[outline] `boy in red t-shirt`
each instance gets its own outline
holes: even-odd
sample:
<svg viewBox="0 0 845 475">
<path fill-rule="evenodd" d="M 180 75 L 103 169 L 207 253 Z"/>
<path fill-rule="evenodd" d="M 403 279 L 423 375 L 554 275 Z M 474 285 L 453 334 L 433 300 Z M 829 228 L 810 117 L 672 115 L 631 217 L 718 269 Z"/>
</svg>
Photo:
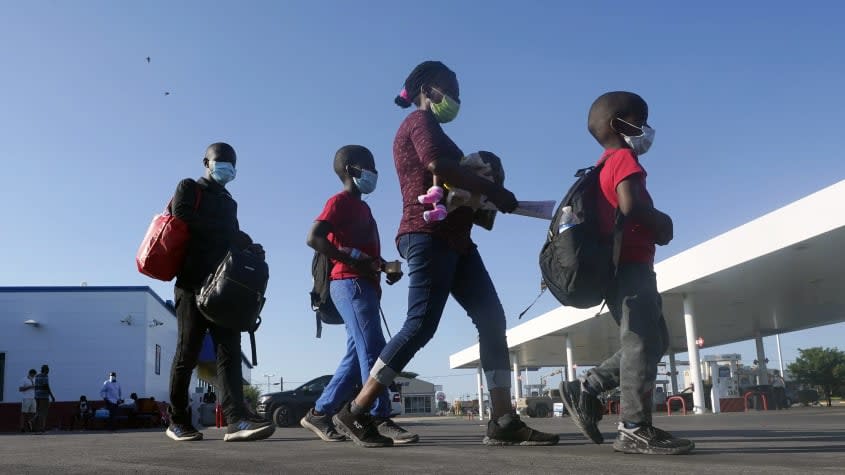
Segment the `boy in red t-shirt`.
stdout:
<svg viewBox="0 0 845 475">
<path fill-rule="evenodd" d="M 347 350 L 332 378 L 313 408 L 300 421 L 302 426 L 310 430 L 326 442 L 344 441 L 344 436 L 337 433 L 331 418 L 368 377 L 371 369 L 385 345 L 385 341 L 379 319 L 379 303 L 381 292 L 379 285 L 379 273 L 384 267 L 384 261 L 380 256 L 380 242 L 377 226 L 370 209 L 360 196 L 375 191 L 378 176 L 372 153 L 364 146 L 348 145 L 339 149 L 334 160 L 334 170 L 343 184 L 343 190 L 330 198 L 310 230 L 307 242 L 310 247 L 330 258 L 333 266 L 330 275 L 330 293 L 332 300 L 344 322 L 347 333 Z M 418 436 L 403 429 L 390 419 L 391 403 L 386 388 L 368 413 L 375 423 L 369 425 L 379 432 L 372 435 L 382 445 L 403 444 L 417 442 Z M 401 279 L 402 273 L 386 273 L 388 285 Z"/>
<path fill-rule="evenodd" d="M 646 173 L 638 158 L 647 152 L 653 140 L 654 130 L 647 125 L 648 107 L 645 101 L 634 93 L 618 91 L 604 94 L 593 103 L 588 118 L 588 130 L 605 150 L 597 164 L 602 166 L 599 176 L 600 193 L 598 206 L 600 226 L 605 235 L 612 235 L 617 211 L 624 217 L 620 258 L 616 276 L 607 293 L 607 305 L 620 330 L 621 349 L 587 374 L 584 380 L 561 384 L 561 392 L 570 415 L 583 434 L 596 443 L 601 443 L 604 439 L 596 424 L 604 414 L 597 395 L 618 387 L 621 391 L 620 418 L 614 449 L 621 452 L 655 454 L 682 454 L 690 452 L 695 446 L 691 441 L 677 438 L 653 426 L 651 417 L 652 393 L 657 373 L 657 366 L 669 344 L 668 332 L 662 312 L 662 301 L 657 289 L 654 268 L 655 244 L 666 245 L 673 238 L 673 223 L 669 216 L 655 208 L 646 187 Z"/>
</svg>

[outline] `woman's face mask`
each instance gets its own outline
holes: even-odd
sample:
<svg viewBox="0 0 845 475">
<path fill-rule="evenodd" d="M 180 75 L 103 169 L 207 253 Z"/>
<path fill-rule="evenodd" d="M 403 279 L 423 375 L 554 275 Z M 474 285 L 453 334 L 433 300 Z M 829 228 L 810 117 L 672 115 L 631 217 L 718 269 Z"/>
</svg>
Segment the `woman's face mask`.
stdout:
<svg viewBox="0 0 845 475">
<path fill-rule="evenodd" d="M 433 89 L 442 95 L 441 101 L 437 103 L 431 102 L 431 110 L 436 119 L 439 123 L 446 123 L 450 122 L 456 118 L 460 109 L 460 102 L 454 99 L 450 96 L 436 89 Z"/>
<path fill-rule="evenodd" d="M 234 180 L 236 173 L 235 166 L 229 162 L 224 162 L 212 161 L 208 163 L 211 170 L 210 175 L 218 184 L 224 185 Z"/>
</svg>

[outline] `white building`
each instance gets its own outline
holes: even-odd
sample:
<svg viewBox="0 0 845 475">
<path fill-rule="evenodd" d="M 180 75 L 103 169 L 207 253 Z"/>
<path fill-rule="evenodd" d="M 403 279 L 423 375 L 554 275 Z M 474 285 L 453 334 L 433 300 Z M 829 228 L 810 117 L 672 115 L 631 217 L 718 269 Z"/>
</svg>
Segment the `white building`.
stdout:
<svg viewBox="0 0 845 475">
<path fill-rule="evenodd" d="M 403 406 L 403 415 L 432 415 L 436 414 L 437 410 L 435 399 L 435 384 L 416 378 L 407 378 L 399 376 L 395 379 L 394 384 L 400 387 L 401 391 Z"/>
<path fill-rule="evenodd" d="M 58 401 L 76 401 L 80 395 L 99 400 L 99 391 L 109 372 L 116 371 L 126 399 L 133 391 L 143 398 L 151 396 L 160 401 L 168 401 L 170 370 L 177 339 L 177 324 L 172 304 L 163 300 L 148 287 L 0 287 L 0 371 L 0 402 L 19 402 L 18 383 L 31 367 L 39 371 L 42 364 L 50 365 L 50 386 Z M 198 372 L 209 382 L 215 373 L 208 356 L 209 351 L 205 351 Z M 243 367 L 245 380 L 249 381 L 251 368 L 244 358 Z M 208 385 L 195 377 L 192 388 Z"/>
</svg>

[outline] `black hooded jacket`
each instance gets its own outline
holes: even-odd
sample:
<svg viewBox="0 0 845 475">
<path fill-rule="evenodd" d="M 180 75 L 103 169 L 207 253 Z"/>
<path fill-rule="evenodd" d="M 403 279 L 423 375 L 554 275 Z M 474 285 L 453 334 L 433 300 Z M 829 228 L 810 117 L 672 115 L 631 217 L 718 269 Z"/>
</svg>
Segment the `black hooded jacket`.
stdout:
<svg viewBox="0 0 845 475">
<path fill-rule="evenodd" d="M 242 249 L 252 244 L 251 238 L 239 229 L 237 217 L 237 204 L 228 191 L 213 180 L 204 177 L 197 180 L 184 179 L 178 185 L 172 201 L 172 214 L 187 223 L 190 231 L 190 238 L 183 267 L 177 276 L 175 285 L 182 289 L 195 292 L 199 290 L 206 278 L 215 271 L 229 249 Z"/>
</svg>

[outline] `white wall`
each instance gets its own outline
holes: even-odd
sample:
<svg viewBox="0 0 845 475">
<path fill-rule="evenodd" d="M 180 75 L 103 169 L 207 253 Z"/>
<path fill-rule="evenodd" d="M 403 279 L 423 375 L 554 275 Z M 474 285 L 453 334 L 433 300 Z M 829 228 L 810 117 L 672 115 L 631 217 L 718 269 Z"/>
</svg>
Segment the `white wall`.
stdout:
<svg viewBox="0 0 845 475">
<path fill-rule="evenodd" d="M 144 288 L 136 290 L 103 290 L 94 287 L 66 290 L 59 288 L 34 288 L 29 291 L 0 290 L 0 352 L 6 353 L 3 402 L 15 402 L 20 400 L 16 385 L 30 367 L 39 370 L 42 364 L 49 364 L 51 387 L 58 401 L 73 401 L 85 394 L 89 399 L 99 399 L 99 391 L 109 371 L 116 371 L 126 399 L 131 392 L 137 392 L 140 397 L 153 396 L 158 400 L 166 401 L 170 364 L 176 339 L 176 321 L 173 315 Z M 150 376 L 153 372 L 155 345 L 158 341 L 162 348 L 161 375 Z M 152 328 L 148 326 L 154 317 L 166 324 Z M 39 322 L 38 328 L 23 323 L 30 319 Z M 120 323 L 129 316 L 132 324 Z"/>
<path fill-rule="evenodd" d="M 144 327 L 146 331 L 146 336 L 144 348 L 144 362 L 145 392 L 142 397 L 152 396 L 161 401 L 169 401 L 169 388 L 170 370 L 173 358 L 175 354 L 178 327 L 176 319 L 168 308 L 164 307 L 152 294 L 146 293 L 146 313 L 147 321 Z M 159 374 L 156 374 L 156 345 L 160 346 L 161 350 L 159 362 Z M 159 325 L 154 325 L 155 320 L 162 323 Z"/>
</svg>

